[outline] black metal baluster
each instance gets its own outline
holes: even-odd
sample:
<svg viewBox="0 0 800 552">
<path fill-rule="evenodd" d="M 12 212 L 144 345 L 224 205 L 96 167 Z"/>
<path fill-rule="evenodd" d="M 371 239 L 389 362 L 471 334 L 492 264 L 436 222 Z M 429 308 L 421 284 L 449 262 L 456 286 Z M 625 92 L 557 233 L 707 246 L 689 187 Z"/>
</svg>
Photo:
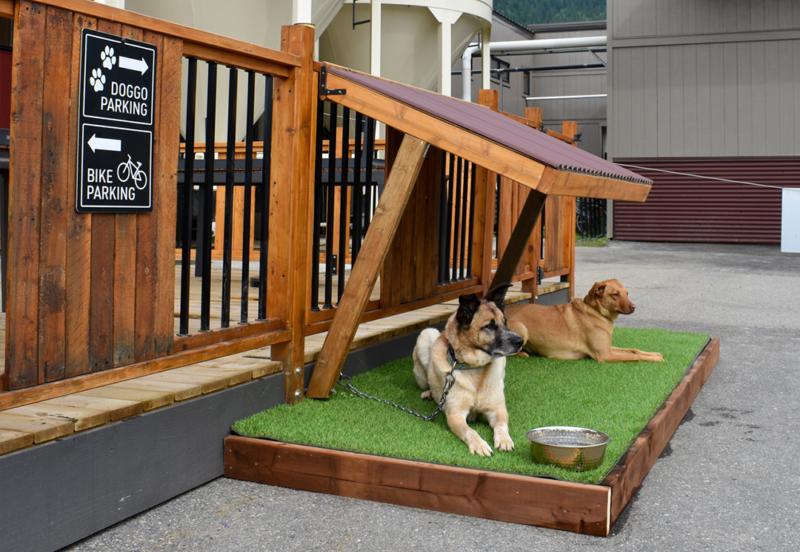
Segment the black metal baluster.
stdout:
<svg viewBox="0 0 800 552">
<path fill-rule="evenodd" d="M 469 223 L 468 254 L 468 258 L 465 277 L 472 277 L 473 250 L 473 246 L 475 214 L 476 165 L 473 162 L 471 165 L 470 194 Z"/>
<path fill-rule="evenodd" d="M 246 118 L 245 155 L 245 178 L 243 225 L 243 244 L 241 278 L 240 323 L 245 325 L 248 321 L 249 281 L 250 245 L 250 233 L 252 198 L 253 156 L 253 115 L 255 96 L 255 75 L 254 71 L 248 71 L 247 107 Z"/>
<path fill-rule="evenodd" d="M 374 175 L 373 170 L 374 166 L 375 146 L 375 120 L 367 116 L 367 121 L 365 133 L 366 135 L 366 159 L 367 167 L 365 185 L 367 193 L 365 200 L 366 205 L 364 217 L 363 230 L 364 235 L 368 231 L 373 212 L 372 209 L 373 201 Z"/>
<path fill-rule="evenodd" d="M 180 335 L 188 335 L 191 265 L 192 190 L 194 177 L 194 166 L 195 154 L 194 150 L 195 130 L 196 86 L 196 76 L 197 60 L 193 58 L 188 58 L 188 67 L 187 100 L 184 168 L 184 183 L 182 189 L 182 207 L 180 228 L 181 232 L 181 244 L 182 248 L 181 259 L 180 314 L 179 331 Z"/>
<path fill-rule="evenodd" d="M 226 156 L 225 216 L 224 225 L 224 239 L 222 285 L 221 327 L 226 328 L 230 326 L 230 305 L 232 272 L 231 267 L 234 200 L 235 168 L 236 121 L 238 86 L 238 70 L 234 67 L 229 67 L 228 110 L 228 126 Z"/>
<path fill-rule="evenodd" d="M 540 251 L 540 257 L 543 261 L 545 258 L 546 231 L 547 230 L 545 222 L 546 218 L 546 203 L 542 209 L 540 215 L 540 234 L 541 238 Z"/>
<path fill-rule="evenodd" d="M 354 176 L 352 200 L 352 212 L 353 226 L 351 236 L 352 243 L 351 264 L 351 270 L 355 263 L 357 257 L 360 250 L 363 206 L 363 198 L 361 180 L 362 165 L 365 161 L 362 156 L 363 152 L 362 143 L 363 117 L 362 113 L 356 112 L 355 121 L 355 140 L 354 163 Z"/>
<path fill-rule="evenodd" d="M 201 331 L 210 331 L 211 259 L 211 234 L 213 195 L 215 125 L 216 113 L 217 63 L 208 63 L 208 71 L 207 102 L 204 163 L 205 167 L 203 195 L 203 227 L 198 229 L 198 233 L 203 232 L 204 238 L 202 239 L 204 250 L 198 257 L 202 256 L 201 301 Z"/>
<path fill-rule="evenodd" d="M 343 134 L 341 146 L 341 154 L 342 164 L 340 184 L 339 226 L 338 263 L 337 304 L 344 292 L 345 284 L 346 258 L 348 252 L 347 231 L 349 224 L 349 218 L 347 215 L 349 182 L 349 142 L 350 126 L 349 122 L 350 112 L 349 108 L 343 107 Z"/>
<path fill-rule="evenodd" d="M 467 227 L 468 203 L 469 173 L 469 162 L 462 158 L 463 166 L 463 180 L 461 181 L 462 191 L 462 211 L 461 216 L 459 266 L 459 279 L 464 280 L 467 274 L 465 263 L 466 259 L 465 250 L 467 247 Z"/>
<path fill-rule="evenodd" d="M 315 157 L 314 204 L 312 250 L 312 272 L 311 297 L 310 302 L 312 311 L 319 311 L 319 259 L 321 248 L 320 239 L 321 241 L 320 228 L 323 208 L 322 199 L 323 194 L 322 179 L 323 155 L 324 105 L 323 100 L 318 100 L 317 109 L 316 142 Z"/>
<path fill-rule="evenodd" d="M 334 212 L 334 195 L 336 180 L 336 161 L 335 157 L 336 147 L 336 132 L 338 121 L 338 105 L 332 102 L 329 120 L 330 128 L 329 139 L 328 158 L 327 201 L 326 226 L 326 240 L 325 257 L 326 261 L 325 276 L 325 292 L 323 309 L 332 309 L 332 290 L 333 268 L 332 240 Z"/>
<path fill-rule="evenodd" d="M 259 284 L 258 307 L 258 320 L 264 320 L 267 316 L 266 308 L 267 288 L 268 252 L 269 217 L 271 181 L 272 123 L 273 105 L 273 75 L 266 75 L 265 88 L 265 99 L 263 119 L 263 151 L 261 205 L 261 222 L 259 256 Z"/>
<path fill-rule="evenodd" d="M 446 243 L 447 235 L 446 231 L 447 215 L 447 177 L 446 170 L 447 154 L 443 149 L 441 155 L 440 192 L 439 225 L 438 254 L 439 258 L 438 269 L 438 285 L 441 286 L 447 282 L 446 275 L 446 265 L 445 261 L 446 251 Z"/>
<path fill-rule="evenodd" d="M 499 235 L 499 231 L 500 191 L 501 176 L 498 173 L 495 180 L 495 214 L 493 236 L 494 244 L 493 258 L 500 260 L 499 259 L 499 244 L 497 240 Z"/>
<path fill-rule="evenodd" d="M 459 158 L 456 161 L 456 175 L 454 180 L 451 176 L 451 184 L 455 189 L 454 221 L 453 225 L 452 266 L 453 271 L 452 280 L 460 280 L 459 259 L 458 254 L 461 249 L 462 239 L 461 225 L 462 181 L 462 175 L 463 159 Z"/>
</svg>

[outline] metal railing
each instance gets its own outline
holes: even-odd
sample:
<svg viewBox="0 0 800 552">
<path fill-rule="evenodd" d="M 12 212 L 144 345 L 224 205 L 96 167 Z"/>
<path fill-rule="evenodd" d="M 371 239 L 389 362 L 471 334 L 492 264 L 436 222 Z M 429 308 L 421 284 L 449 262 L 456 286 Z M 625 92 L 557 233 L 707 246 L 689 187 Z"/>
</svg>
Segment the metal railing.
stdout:
<svg viewBox="0 0 800 552">
<path fill-rule="evenodd" d="M 232 315 L 232 294 L 235 275 L 240 283 L 238 323 L 245 324 L 253 320 L 249 307 L 251 282 L 250 275 L 251 227 L 253 191 L 260 208 L 260 231 L 256 245 L 259 253 L 257 311 L 255 320 L 266 319 L 266 281 L 268 254 L 269 200 L 268 177 L 271 167 L 273 76 L 229 67 L 228 77 L 227 142 L 223 160 L 215 159 L 219 154 L 215 146 L 218 63 L 202 62 L 207 72 L 207 97 L 205 119 L 205 144 L 196 144 L 190 138 L 186 143 L 181 165 L 183 178 L 179 180 L 179 206 L 177 243 L 181 252 L 179 300 L 179 335 L 192 334 L 189 319 L 199 314 L 191 311 L 192 249 L 195 249 L 195 276 L 200 278 L 199 331 L 211 331 L 212 299 L 212 253 L 215 224 L 223 236 L 219 322 L 221 329 L 230 327 Z M 198 59 L 188 57 L 187 107 L 185 125 L 186 137 L 194 137 L 196 128 Z M 247 96 L 244 159 L 236 160 L 236 117 L 239 80 L 242 74 L 246 75 Z M 261 141 L 262 159 L 255 159 L 254 137 L 255 90 L 257 77 L 265 80 L 265 94 Z M 234 229 L 234 192 L 236 187 L 243 187 L 243 222 L 241 226 L 241 265 L 235 270 L 232 262 Z M 223 198 L 224 194 L 224 220 L 215 220 L 216 206 Z M 204 148 L 202 160 L 196 159 L 197 145 Z"/>
</svg>

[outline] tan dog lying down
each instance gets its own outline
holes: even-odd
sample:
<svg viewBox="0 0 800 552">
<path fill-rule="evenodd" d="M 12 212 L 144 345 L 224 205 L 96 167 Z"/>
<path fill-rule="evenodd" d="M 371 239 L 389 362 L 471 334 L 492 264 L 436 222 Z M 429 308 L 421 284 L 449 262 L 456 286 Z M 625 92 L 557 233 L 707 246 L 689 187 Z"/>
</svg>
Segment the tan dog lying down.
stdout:
<svg viewBox="0 0 800 552">
<path fill-rule="evenodd" d="M 664 361 L 660 353 L 612 347 L 612 335 L 615 321 L 619 314 L 632 314 L 636 306 L 629 300 L 626 288 L 615 279 L 595 283 L 583 300 L 576 298 L 569 303 L 553 306 L 518 303 L 507 307 L 508 326 L 525 340 L 524 351 L 549 358 L 568 359 L 592 358 L 600 362 L 651 361 Z"/>
<path fill-rule="evenodd" d="M 459 309 L 449 319 L 443 332 L 430 328 L 423 331 L 418 338 L 413 354 L 415 379 L 422 390 L 422 399 L 432 398 L 438 403 L 441 397 L 447 374 L 454 370 L 451 355 L 459 364 L 455 370 L 455 382 L 446 398 L 443 409 L 452 432 L 467 444 L 471 453 L 486 456 L 492 455 L 492 448 L 466 423 L 483 414 L 494 431 L 494 448 L 504 451 L 514 450 L 514 444 L 508 432 L 508 416 L 504 396 L 505 356 L 518 353 L 523 345 L 522 338 L 508 329 L 503 311 L 505 293 L 509 285 L 493 288 L 481 301 L 473 294 L 459 297 Z"/>
</svg>

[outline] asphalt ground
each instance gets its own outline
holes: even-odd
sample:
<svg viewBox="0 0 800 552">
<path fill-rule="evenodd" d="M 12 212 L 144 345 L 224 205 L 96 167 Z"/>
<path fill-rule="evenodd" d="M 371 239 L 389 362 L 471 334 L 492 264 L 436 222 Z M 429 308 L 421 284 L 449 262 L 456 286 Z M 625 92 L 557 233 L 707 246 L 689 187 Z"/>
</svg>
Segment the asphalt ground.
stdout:
<svg viewBox="0 0 800 552">
<path fill-rule="evenodd" d="M 64 550 L 79 552 L 98 550 L 127 551 L 397 550 L 460 551 L 495 550 L 559 551 L 587 550 L 656 551 L 667 550 L 800 551 L 800 477 L 797 465 L 800 458 L 800 308 L 800 255 L 782 254 L 774 246 L 665 244 L 614 242 L 603 248 L 577 248 L 577 290 L 582 296 L 594 282 L 613 277 L 624 283 L 637 307 L 635 315 L 619 317 L 617 325 L 709 333 L 721 339 L 721 359 L 665 450 L 607 538 L 596 537 L 241 482 L 221 478 L 97 534 Z"/>
</svg>

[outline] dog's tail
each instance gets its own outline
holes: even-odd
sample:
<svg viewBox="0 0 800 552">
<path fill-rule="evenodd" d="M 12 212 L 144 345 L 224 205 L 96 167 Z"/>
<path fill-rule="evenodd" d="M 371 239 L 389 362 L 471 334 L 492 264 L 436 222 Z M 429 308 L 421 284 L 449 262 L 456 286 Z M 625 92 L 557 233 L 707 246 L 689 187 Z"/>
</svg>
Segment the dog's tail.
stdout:
<svg viewBox="0 0 800 552">
<path fill-rule="evenodd" d="M 430 387 L 428 380 L 427 371 L 431 361 L 431 349 L 436 340 L 439 338 L 440 332 L 433 328 L 429 328 L 422 331 L 418 338 L 413 352 L 414 370 L 415 379 L 422 390 L 428 390 Z"/>
</svg>

